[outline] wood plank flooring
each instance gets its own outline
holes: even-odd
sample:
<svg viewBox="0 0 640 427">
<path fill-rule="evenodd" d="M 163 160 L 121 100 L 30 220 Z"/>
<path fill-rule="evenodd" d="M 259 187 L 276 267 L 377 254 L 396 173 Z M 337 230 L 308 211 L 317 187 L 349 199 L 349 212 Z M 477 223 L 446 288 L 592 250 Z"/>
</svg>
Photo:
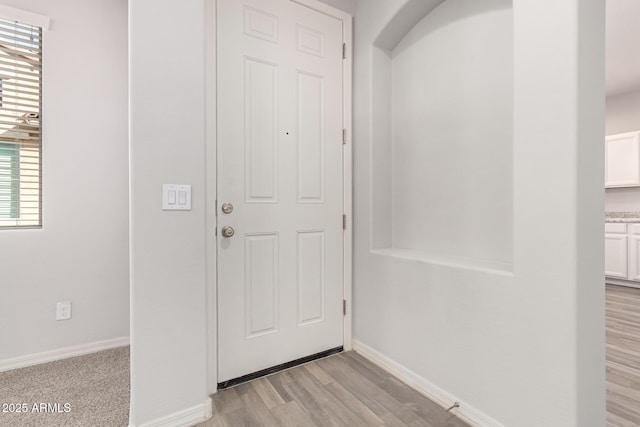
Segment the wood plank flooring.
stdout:
<svg viewBox="0 0 640 427">
<path fill-rule="evenodd" d="M 348 352 L 326 358 L 222 391 L 214 395 L 214 417 L 197 427 L 224 427 L 265 426 L 270 427 L 361 426 L 462 427 L 468 425 L 381 369 L 354 352 Z M 640 289 L 606 284 L 606 350 L 607 426 L 612 427 L 640 427 Z"/>
<path fill-rule="evenodd" d="M 607 391 L 607 425 L 611 427 L 623 427 L 640 426 L 640 289 L 631 288 L 613 285 L 606 285 L 606 369 Z"/>
<path fill-rule="evenodd" d="M 196 427 L 242 427 L 246 426 L 287 427 L 342 427 L 402 426 L 419 427 L 469 427 L 466 423 L 397 379 L 354 352 L 347 352 L 325 358 L 221 391 L 213 395 L 214 407 L 214 417 Z"/>
</svg>

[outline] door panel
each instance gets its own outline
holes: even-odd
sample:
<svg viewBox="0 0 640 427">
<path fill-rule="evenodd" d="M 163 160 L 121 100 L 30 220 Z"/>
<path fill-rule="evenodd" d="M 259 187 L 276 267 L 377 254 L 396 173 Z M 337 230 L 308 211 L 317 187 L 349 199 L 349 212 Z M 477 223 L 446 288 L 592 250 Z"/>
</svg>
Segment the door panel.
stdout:
<svg viewBox="0 0 640 427">
<path fill-rule="evenodd" d="M 636 132 L 608 136 L 605 141 L 605 187 L 616 187 L 635 186 L 640 185 L 640 134 Z"/>
<path fill-rule="evenodd" d="M 323 92 L 323 78 L 298 71 L 297 76 L 298 89 L 297 95 L 298 120 L 300 137 L 298 147 L 298 202 L 323 202 L 324 185 L 323 150 L 322 118 Z"/>
<path fill-rule="evenodd" d="M 245 122 L 245 186 L 246 202 L 278 202 L 278 109 L 279 105 L 278 92 L 278 65 L 250 58 L 245 58 L 244 68 L 245 72 L 244 90 L 245 94 L 244 112 Z"/>
<path fill-rule="evenodd" d="M 325 258 L 324 231 L 306 231 L 304 232 L 298 232 L 297 270 L 298 274 L 297 280 L 299 301 L 299 313 L 298 326 L 302 326 L 310 323 L 324 321 L 325 267 Z"/>
<path fill-rule="evenodd" d="M 605 234 L 605 275 L 608 277 L 626 279 L 628 274 L 627 267 L 627 257 L 628 239 L 627 235 L 615 234 Z"/>
<path fill-rule="evenodd" d="M 635 281 L 640 281 L 640 227 L 636 224 L 630 224 L 631 232 L 629 238 L 629 252 L 628 279 Z"/>
<path fill-rule="evenodd" d="M 278 332 L 278 286 L 279 280 L 278 234 L 264 234 L 256 235 L 246 234 L 245 239 L 245 269 L 244 273 L 245 285 L 246 338 L 250 338 L 271 333 Z"/>
<path fill-rule="evenodd" d="M 218 230 L 225 226 L 233 227 L 235 234 L 227 239 L 218 234 L 218 337 L 219 341 L 218 376 L 220 382 L 343 345 L 343 324 L 342 305 L 343 291 L 342 60 L 342 24 L 338 20 L 287 0 L 218 0 L 217 41 L 218 155 L 218 205 L 228 202 L 235 206 L 232 213 L 217 212 Z"/>
</svg>

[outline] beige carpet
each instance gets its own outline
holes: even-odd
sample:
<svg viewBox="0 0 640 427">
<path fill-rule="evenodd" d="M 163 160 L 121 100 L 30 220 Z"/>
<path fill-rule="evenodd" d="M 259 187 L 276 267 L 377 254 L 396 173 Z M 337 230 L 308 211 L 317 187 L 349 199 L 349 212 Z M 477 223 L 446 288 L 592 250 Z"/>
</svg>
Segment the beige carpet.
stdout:
<svg viewBox="0 0 640 427">
<path fill-rule="evenodd" d="M 0 374 L 0 427 L 45 427 L 68 426 L 91 427 L 124 427 L 128 425 L 130 387 L 129 378 L 129 346 L 1 373 Z M 28 411 L 17 413 L 16 404 Z"/>
</svg>

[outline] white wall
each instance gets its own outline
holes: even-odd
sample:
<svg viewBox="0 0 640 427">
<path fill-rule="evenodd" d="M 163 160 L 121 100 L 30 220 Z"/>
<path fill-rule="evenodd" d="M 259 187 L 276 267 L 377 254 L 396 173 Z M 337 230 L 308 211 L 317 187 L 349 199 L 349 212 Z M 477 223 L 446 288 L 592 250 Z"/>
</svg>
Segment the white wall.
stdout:
<svg viewBox="0 0 640 427">
<path fill-rule="evenodd" d="M 170 0 L 159 2 L 152 0 L 129 1 L 130 37 L 130 114 L 131 206 L 131 289 L 132 389 L 130 423 L 136 425 L 204 403 L 207 398 L 207 339 L 206 258 L 205 99 L 204 0 Z M 192 184 L 192 211 L 162 211 L 162 183 Z"/>
<path fill-rule="evenodd" d="M 606 121 L 605 123 L 607 135 L 636 131 L 640 131 L 640 90 L 619 95 L 613 96 L 608 96 L 606 100 Z"/>
<path fill-rule="evenodd" d="M 415 11 L 426 5 L 425 0 L 370 0 L 359 2 L 355 22 L 355 192 L 354 339 L 403 366 L 461 401 L 461 413 L 483 414 L 489 420 L 507 426 L 600 426 L 605 424 L 604 345 L 602 221 L 603 114 L 604 4 L 595 0 L 572 2 L 513 0 L 514 89 L 513 130 L 513 221 L 512 274 L 481 270 L 472 264 L 455 266 L 434 262 L 419 262 L 386 256 L 384 252 L 370 250 L 380 245 L 371 232 L 379 229 L 375 214 L 380 206 L 378 192 L 389 188 L 379 184 L 376 154 L 383 137 L 393 134 L 384 126 L 387 108 L 375 104 L 390 97 L 375 81 L 380 50 L 372 47 L 379 34 L 390 40 L 400 30 L 385 28 L 389 22 L 407 32 L 416 21 L 402 7 Z M 456 67 L 457 61 L 430 62 L 427 67 L 441 67 L 442 76 L 468 76 L 473 67 Z M 444 20 L 434 23 L 422 36 L 437 44 L 447 28 Z M 421 78 L 430 74 L 417 69 L 411 81 L 416 92 L 427 98 Z M 473 52 L 462 48 L 449 53 L 462 56 L 459 64 L 466 64 Z M 495 166 L 501 169 L 508 160 L 498 154 Z M 495 54 L 493 45 L 486 45 L 488 58 Z M 461 123 L 467 126 L 474 117 L 460 117 Z M 424 111 L 413 111 L 416 121 L 424 117 Z M 493 19 L 478 12 L 471 19 Z M 474 0 L 457 2 L 474 8 Z M 488 109 L 497 98 L 486 99 Z M 504 213 L 497 209 L 493 214 L 500 218 Z M 432 167 L 425 157 L 423 168 Z M 491 144 L 482 137 L 476 143 Z M 459 215 L 475 215 L 471 209 Z M 451 0 L 440 7 L 452 7 Z"/>
<path fill-rule="evenodd" d="M 318 0 L 336 8 L 344 11 L 354 16 L 356 10 L 356 6 L 357 0 Z"/>
<path fill-rule="evenodd" d="M 51 17 L 51 28 L 43 35 L 43 227 L 39 230 L 0 230 L 0 253 L 2 277 L 0 283 L 0 361 L 47 351 L 129 335 L 128 192 L 127 113 L 127 0 L 96 0 L 92 2 L 32 0 L 3 0 L 2 4 Z M 67 321 L 55 321 L 56 301 L 72 300 L 74 317 Z"/>
<path fill-rule="evenodd" d="M 606 134 L 608 135 L 620 133 L 631 132 L 640 130 L 640 90 L 619 95 L 607 97 L 606 104 Z M 636 212 L 640 211 L 640 188 L 618 188 L 605 190 L 605 211 L 609 212 L 622 211 L 632 211 Z"/>
<path fill-rule="evenodd" d="M 512 231 L 513 49 L 513 21 L 510 0 L 488 0 L 471 3 L 465 0 L 448 0 L 415 25 L 392 51 L 391 69 L 392 107 L 391 193 L 392 207 L 392 246 L 416 251 L 433 258 L 444 259 L 463 257 L 503 264 L 509 267 L 512 262 Z"/>
</svg>

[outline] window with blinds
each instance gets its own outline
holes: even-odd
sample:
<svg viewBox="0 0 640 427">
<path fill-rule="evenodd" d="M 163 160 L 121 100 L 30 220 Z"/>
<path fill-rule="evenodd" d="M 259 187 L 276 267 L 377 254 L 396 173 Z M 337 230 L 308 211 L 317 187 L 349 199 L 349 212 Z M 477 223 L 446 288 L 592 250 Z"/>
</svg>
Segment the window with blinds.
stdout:
<svg viewBox="0 0 640 427">
<path fill-rule="evenodd" d="M 17 227 L 36 227 L 41 225 L 41 120 L 42 28 L 6 20 L 0 19 L 0 228 Z"/>
</svg>

